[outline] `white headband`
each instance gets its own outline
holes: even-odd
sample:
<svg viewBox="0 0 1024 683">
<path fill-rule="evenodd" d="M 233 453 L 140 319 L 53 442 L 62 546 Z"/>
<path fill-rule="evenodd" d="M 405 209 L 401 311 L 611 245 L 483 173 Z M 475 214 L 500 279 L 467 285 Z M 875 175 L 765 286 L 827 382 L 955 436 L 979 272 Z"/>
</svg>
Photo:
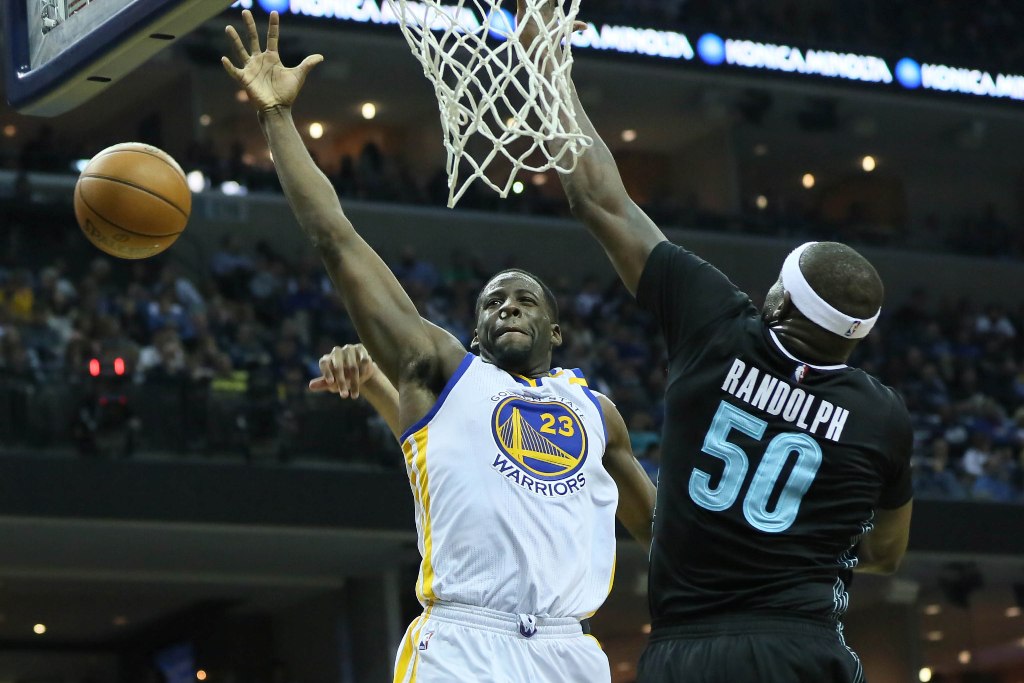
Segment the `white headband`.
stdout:
<svg viewBox="0 0 1024 683">
<path fill-rule="evenodd" d="M 782 268 L 782 282 L 786 291 L 790 293 L 792 302 L 801 313 L 818 326 L 845 338 L 858 339 L 864 338 L 872 329 L 879 317 L 882 308 L 870 319 L 861 319 L 852 317 L 837 310 L 817 294 L 806 280 L 800 268 L 800 259 L 804 251 L 818 242 L 808 242 L 793 250 L 786 259 Z"/>
</svg>

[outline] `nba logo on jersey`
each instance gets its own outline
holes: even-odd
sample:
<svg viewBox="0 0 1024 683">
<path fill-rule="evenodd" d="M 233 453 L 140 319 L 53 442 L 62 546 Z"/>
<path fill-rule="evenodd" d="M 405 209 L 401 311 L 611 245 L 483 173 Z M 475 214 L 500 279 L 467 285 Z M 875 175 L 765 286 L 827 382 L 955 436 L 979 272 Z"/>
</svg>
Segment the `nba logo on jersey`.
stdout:
<svg viewBox="0 0 1024 683">
<path fill-rule="evenodd" d="M 522 396 L 510 396 L 495 406 L 492 423 L 492 433 L 500 452 L 492 466 L 510 482 L 534 493 L 549 497 L 563 497 L 582 489 L 585 484 L 585 477 L 580 471 L 586 459 L 588 446 L 586 430 L 580 417 L 570 405 L 556 400 L 527 398 Z"/>
<path fill-rule="evenodd" d="M 809 371 L 809 367 L 805 364 L 800 364 L 795 370 L 792 376 L 794 381 L 799 384 L 806 376 Z"/>
</svg>

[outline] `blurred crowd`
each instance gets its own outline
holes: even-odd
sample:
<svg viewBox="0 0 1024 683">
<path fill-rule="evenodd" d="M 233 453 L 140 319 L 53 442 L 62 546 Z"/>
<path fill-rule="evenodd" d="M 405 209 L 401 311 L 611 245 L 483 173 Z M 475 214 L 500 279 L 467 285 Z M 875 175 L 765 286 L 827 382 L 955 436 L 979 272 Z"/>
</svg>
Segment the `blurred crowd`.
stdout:
<svg viewBox="0 0 1024 683">
<path fill-rule="evenodd" d="M 788 205 L 782 198 L 773 197 L 766 208 L 751 203 L 730 214 L 712 211 L 703 206 L 694 194 L 683 196 L 653 196 L 641 201 L 642 208 L 660 225 L 779 237 L 833 239 L 857 245 L 884 246 L 991 256 L 1003 258 L 1024 256 L 1024 231 L 998 214 L 992 206 L 976 207 L 959 215 L 929 215 L 907 226 L 881 225 L 858 214 L 861 207 L 855 203 L 843 217 L 824 216 L 820 207 L 807 208 Z M 447 172 L 441 168 L 421 182 L 409 170 L 402 158 L 387 154 L 371 140 L 358 153 L 333 160 L 317 160 L 341 198 L 439 207 L 447 204 Z M 218 154 L 211 140 L 194 142 L 180 161 L 185 168 L 202 173 L 205 189 L 218 192 L 228 180 L 236 184 L 235 192 L 282 192 L 274 169 L 257 164 L 239 143 L 232 144 L 225 154 Z M 568 203 L 559 190 L 552 191 L 558 182 L 554 174 L 535 176 L 526 174 L 519 190 L 504 200 L 480 182 L 474 183 L 459 202 L 460 208 L 498 213 L 569 217 Z M 0 138 L 0 167 L 29 172 L 77 175 L 76 161 L 83 152 L 45 125 L 15 153 L 4 156 L 4 143 Z M 141 129 L 135 137 L 160 146 L 160 140 L 150 140 Z M 26 189 L 16 189 L 15 196 L 25 195 Z"/>
<path fill-rule="evenodd" d="M 725 36 L 779 43 L 796 43 L 800 45 L 891 56 L 908 56 L 954 66 L 985 68 L 1006 73 L 1024 73 L 1024 45 L 1016 38 L 1024 23 L 1015 0 L 980 0 L 973 2 L 958 0 L 865 0 L 855 3 L 838 3 L 824 0 L 583 0 L 580 14 L 589 20 L 604 20 L 616 23 L 680 29 L 690 32 L 713 31 Z"/>
<path fill-rule="evenodd" d="M 26 443 L 25 430 L 42 409 L 49 446 L 75 444 L 83 454 L 128 455 L 138 450 L 275 457 L 311 456 L 395 467 L 401 462 L 389 433 L 364 402 L 308 393 L 306 383 L 318 373 L 318 359 L 335 345 L 355 341 L 355 331 L 317 261 L 289 262 L 263 242 L 250 249 L 228 236 L 200 272 L 185 272 L 164 256 L 128 264 L 97 257 L 83 267 L 57 259 L 37 269 L 11 266 L 0 269 L 0 383 L 6 403 L 3 443 Z M 1024 485 L 1024 305 L 1014 311 L 963 301 L 933 301 L 921 290 L 904 303 L 894 302 L 881 326 L 861 346 L 852 362 L 895 386 L 907 400 L 915 425 L 914 477 L 919 496 L 1021 501 Z M 627 422 L 635 454 L 656 480 L 665 380 L 665 353 L 658 330 L 619 284 L 588 278 L 580 282 L 563 278 L 549 282 L 559 299 L 565 343 L 555 354 L 554 365 L 583 369 L 593 387 L 613 398 Z M 390 264 L 423 315 L 468 344 L 474 324 L 475 294 L 497 266 L 465 252 L 454 250 L 448 263 L 424 262 L 409 248 L 391 255 Z M 66 409 L 40 408 L 47 389 L 76 399 Z"/>
</svg>

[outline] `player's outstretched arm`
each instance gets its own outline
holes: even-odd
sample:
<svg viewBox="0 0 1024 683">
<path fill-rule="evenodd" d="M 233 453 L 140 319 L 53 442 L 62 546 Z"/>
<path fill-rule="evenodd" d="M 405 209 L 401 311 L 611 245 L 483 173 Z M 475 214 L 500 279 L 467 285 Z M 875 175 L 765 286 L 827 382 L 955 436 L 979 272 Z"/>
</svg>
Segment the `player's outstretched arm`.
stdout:
<svg viewBox="0 0 1024 683">
<path fill-rule="evenodd" d="M 652 540 L 652 528 L 655 508 L 656 490 L 650 479 L 633 454 L 629 438 L 628 430 L 622 417 L 612 401 L 603 395 L 597 394 L 604 414 L 608 433 L 608 441 L 603 461 L 605 467 L 615 482 L 619 491 L 619 500 L 616 516 L 630 534 L 646 548 L 650 548 Z"/>
<path fill-rule="evenodd" d="M 337 393 L 341 398 L 357 398 L 362 394 L 383 419 L 397 440 L 401 438 L 401 430 L 399 420 L 399 392 L 378 368 L 362 344 L 349 344 L 341 347 L 335 346 L 331 352 L 322 356 L 319 362 L 321 376 L 309 381 L 309 391 Z"/>
<path fill-rule="evenodd" d="M 628 195 L 613 156 L 582 107 L 575 86 L 571 85 L 570 90 L 577 121 L 583 133 L 593 138 L 594 144 L 583 153 L 573 173 L 559 175 L 574 215 L 590 230 L 602 245 L 623 282 L 631 293 L 635 293 L 648 257 L 656 245 L 666 239 L 663 233 Z M 532 44 L 538 30 L 535 21 L 528 21 L 520 27 L 520 39 L 527 48 Z M 517 0 L 519 19 L 523 22 L 526 0 Z"/>
<path fill-rule="evenodd" d="M 860 541 L 857 552 L 859 561 L 855 571 L 866 573 L 891 574 L 898 570 L 908 546 L 913 500 L 894 510 L 879 510 L 875 519 L 875 528 Z"/>
<path fill-rule="evenodd" d="M 257 30 L 251 12 L 243 11 L 248 41 L 247 48 L 233 27 L 226 28 L 234 63 L 226 57 L 221 60 L 227 72 L 245 89 L 261 120 L 285 194 L 300 225 L 316 247 L 355 324 L 359 336 L 389 380 L 400 387 L 404 377 L 414 377 L 425 384 L 440 386 L 451 375 L 466 352 L 453 337 L 436 334 L 424 325 L 413 303 L 385 263 L 357 233 L 345 215 L 332 186 L 313 161 L 294 124 L 290 108 L 311 69 L 323 59 L 319 54 L 308 57 L 296 68 L 284 68 L 278 53 L 279 18 L 276 12 L 271 13 L 265 51 L 261 49 Z M 421 416 L 412 414 L 410 423 Z"/>
</svg>

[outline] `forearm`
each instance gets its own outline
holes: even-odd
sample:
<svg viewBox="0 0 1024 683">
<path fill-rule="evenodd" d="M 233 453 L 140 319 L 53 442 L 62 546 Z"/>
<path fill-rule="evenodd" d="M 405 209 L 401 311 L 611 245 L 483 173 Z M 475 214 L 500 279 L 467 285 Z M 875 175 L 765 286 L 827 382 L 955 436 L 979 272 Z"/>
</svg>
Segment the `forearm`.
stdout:
<svg viewBox="0 0 1024 683">
<path fill-rule="evenodd" d="M 652 533 L 653 517 L 649 515 L 623 514 L 621 509 L 617 515 L 619 520 L 629 533 L 635 539 L 646 549 L 650 548 L 652 541 Z"/>
<path fill-rule="evenodd" d="M 874 529 L 862 537 L 856 549 L 856 554 L 859 560 L 856 572 L 890 574 L 899 568 L 908 546 L 913 505 L 912 499 L 900 507 L 895 509 L 881 509 L 876 512 L 874 523 Z"/>
<path fill-rule="evenodd" d="M 276 171 L 289 204 L 300 226 L 317 248 L 322 251 L 330 245 L 355 237 L 355 230 L 345 217 L 339 200 L 329 181 L 315 164 L 293 121 L 291 109 L 287 107 L 275 107 L 259 113 L 260 124 L 271 151 Z"/>
<path fill-rule="evenodd" d="M 574 172 L 559 174 L 573 213 L 599 241 L 628 290 L 635 294 L 648 256 L 657 244 L 665 240 L 665 236 L 654 223 L 628 195 L 611 151 L 599 135 L 582 106 L 574 85 L 569 83 L 576 119 L 582 131 L 593 139 L 593 145 L 581 154 Z"/>
<path fill-rule="evenodd" d="M 313 161 L 294 124 L 289 107 L 276 107 L 261 113 L 260 119 L 283 189 L 298 223 L 317 249 L 328 273 L 340 295 L 361 339 L 381 369 L 391 381 L 398 383 L 402 365 L 411 357 L 429 355 L 433 349 L 425 333 L 418 311 L 389 268 L 357 232 L 345 216 L 333 187 Z"/>
<path fill-rule="evenodd" d="M 621 212 L 625 211 L 627 203 L 632 203 L 623 183 L 614 158 L 609 148 L 597 131 L 582 105 L 574 84 L 570 82 L 570 92 L 576 121 L 582 133 L 593 139 L 593 145 L 584 151 L 580 157 L 574 172 L 567 174 L 563 173 L 559 176 L 572 210 L 581 220 L 585 218 L 587 213 L 601 209 Z M 571 125 L 570 121 L 565 121 L 566 126 Z"/>
<path fill-rule="evenodd" d="M 891 574 L 897 571 L 904 555 L 903 550 L 897 546 L 879 548 L 871 543 L 870 533 L 858 546 L 856 552 L 858 559 L 858 563 L 854 570 L 858 573 L 875 574 Z"/>
<path fill-rule="evenodd" d="M 397 440 L 401 439 L 401 432 L 399 420 L 399 392 L 380 371 L 374 373 L 360 389 L 360 392 L 383 419 Z"/>
</svg>

